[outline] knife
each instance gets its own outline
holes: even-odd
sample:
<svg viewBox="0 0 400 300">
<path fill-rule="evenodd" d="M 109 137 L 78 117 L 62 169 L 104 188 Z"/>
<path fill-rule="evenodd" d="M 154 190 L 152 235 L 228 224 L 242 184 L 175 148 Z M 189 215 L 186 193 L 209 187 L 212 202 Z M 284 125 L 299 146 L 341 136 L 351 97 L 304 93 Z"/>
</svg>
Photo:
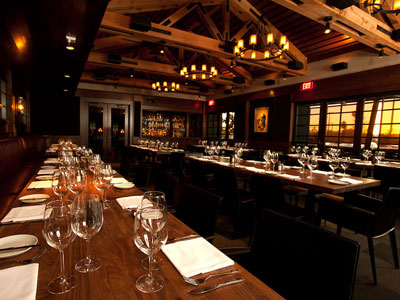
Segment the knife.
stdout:
<svg viewBox="0 0 400 300">
<path fill-rule="evenodd" d="M 180 237 L 175 238 L 171 238 L 167 240 L 167 243 L 171 243 L 184 240 L 196 238 L 201 236 L 197 235 L 198 234 L 191 234 L 191 235 Z"/>
<path fill-rule="evenodd" d="M 4 223 L 0 223 L 0 226 L 14 225 L 23 224 L 28 224 L 41 222 L 44 220 L 42 219 L 38 219 L 40 220 L 24 221 L 20 221 L 14 222 L 12 221 Z"/>
<path fill-rule="evenodd" d="M 188 291 L 189 294 L 193 295 L 197 295 L 206 293 L 212 291 L 216 289 L 230 285 L 236 284 L 245 281 L 245 278 L 241 277 L 240 277 L 233 280 L 225 282 L 218 284 L 213 285 L 200 288 L 198 288 Z"/>
<path fill-rule="evenodd" d="M 33 245 L 28 245 L 15 247 L 1 248 L 0 251 L 8 251 L 21 249 L 33 247 L 37 247 L 41 245 L 39 244 L 35 244 Z"/>
</svg>

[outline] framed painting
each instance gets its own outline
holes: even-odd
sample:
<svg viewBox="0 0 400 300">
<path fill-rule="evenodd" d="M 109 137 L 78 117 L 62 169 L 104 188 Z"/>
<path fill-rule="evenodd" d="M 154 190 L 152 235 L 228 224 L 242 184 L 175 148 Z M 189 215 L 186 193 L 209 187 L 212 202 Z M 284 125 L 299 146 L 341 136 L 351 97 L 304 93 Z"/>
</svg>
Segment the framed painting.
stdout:
<svg viewBox="0 0 400 300">
<path fill-rule="evenodd" d="M 256 107 L 254 111 L 254 132 L 257 133 L 264 133 L 268 132 L 268 127 L 269 111 L 269 107 Z"/>
</svg>

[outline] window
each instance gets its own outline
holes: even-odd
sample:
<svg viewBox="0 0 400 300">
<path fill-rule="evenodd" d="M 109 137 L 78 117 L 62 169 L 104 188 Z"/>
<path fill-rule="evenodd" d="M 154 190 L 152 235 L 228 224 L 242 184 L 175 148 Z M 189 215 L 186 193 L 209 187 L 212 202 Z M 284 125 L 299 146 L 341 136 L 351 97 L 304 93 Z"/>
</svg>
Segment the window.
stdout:
<svg viewBox="0 0 400 300">
<path fill-rule="evenodd" d="M 325 145 L 330 147 L 351 148 L 353 147 L 355 130 L 356 116 L 357 102 L 353 101 L 340 101 L 340 102 L 327 103 L 326 129 L 325 134 Z"/>
<path fill-rule="evenodd" d="M 5 119 L 7 119 L 7 100 L 6 87 L 6 83 L 4 80 L 0 80 L 0 102 L 1 106 L 0 111 L 0 118 Z"/>
<path fill-rule="evenodd" d="M 208 114 L 207 123 L 207 135 L 208 139 L 230 140 L 234 140 L 234 128 L 235 112 L 225 112 L 221 113 L 212 113 Z"/>
<path fill-rule="evenodd" d="M 207 117 L 207 135 L 208 139 L 217 139 L 218 137 L 218 114 L 216 113 L 209 113 Z"/>
<path fill-rule="evenodd" d="M 297 105 L 296 116 L 295 139 L 295 143 L 308 144 L 316 144 L 318 140 L 319 129 L 320 109 L 321 106 L 319 102 L 315 104 Z"/>
<path fill-rule="evenodd" d="M 363 107 L 363 115 L 361 141 L 361 147 L 376 148 L 386 150 L 398 150 L 399 146 L 400 126 L 400 96 L 389 96 L 391 97 L 365 99 Z"/>
</svg>

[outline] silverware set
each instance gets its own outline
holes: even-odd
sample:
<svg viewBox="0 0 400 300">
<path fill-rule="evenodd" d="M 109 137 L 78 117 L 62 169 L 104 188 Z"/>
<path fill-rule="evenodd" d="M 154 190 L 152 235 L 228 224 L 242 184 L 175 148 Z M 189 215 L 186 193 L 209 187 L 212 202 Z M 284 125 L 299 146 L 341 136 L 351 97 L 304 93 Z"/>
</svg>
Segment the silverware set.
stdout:
<svg viewBox="0 0 400 300">
<path fill-rule="evenodd" d="M 0 267 L 2 267 L 9 264 L 17 263 L 24 264 L 28 264 L 33 262 L 37 260 L 43 255 L 46 253 L 47 249 L 48 248 L 43 248 L 43 250 L 39 253 L 33 257 L 29 259 L 21 260 L 16 260 L 8 261 L 1 263 L 0 262 Z"/>
<path fill-rule="evenodd" d="M 197 286 L 204 284 L 208 279 L 219 276 L 222 276 L 236 274 L 240 272 L 239 270 L 229 269 L 224 272 L 208 275 L 207 277 L 196 279 L 191 278 L 184 276 L 182 276 L 185 281 L 190 284 Z"/>
<path fill-rule="evenodd" d="M 224 282 L 217 284 L 212 285 L 194 289 L 187 292 L 190 294 L 193 295 L 205 294 L 204 293 L 210 292 L 219 288 L 231 285 L 240 283 L 245 281 L 245 278 L 241 277 L 239 277 L 232 280 Z"/>
</svg>

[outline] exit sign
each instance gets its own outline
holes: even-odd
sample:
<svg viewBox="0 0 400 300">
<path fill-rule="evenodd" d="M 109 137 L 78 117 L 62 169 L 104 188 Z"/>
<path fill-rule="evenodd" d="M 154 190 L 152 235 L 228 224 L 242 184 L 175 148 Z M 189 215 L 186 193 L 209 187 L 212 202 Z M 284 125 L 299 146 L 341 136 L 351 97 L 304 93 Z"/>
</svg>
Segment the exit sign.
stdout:
<svg viewBox="0 0 400 300">
<path fill-rule="evenodd" d="M 313 81 L 305 81 L 307 82 L 303 82 L 301 85 L 301 86 L 300 90 L 302 91 L 309 90 L 313 89 L 314 85 Z"/>
</svg>

